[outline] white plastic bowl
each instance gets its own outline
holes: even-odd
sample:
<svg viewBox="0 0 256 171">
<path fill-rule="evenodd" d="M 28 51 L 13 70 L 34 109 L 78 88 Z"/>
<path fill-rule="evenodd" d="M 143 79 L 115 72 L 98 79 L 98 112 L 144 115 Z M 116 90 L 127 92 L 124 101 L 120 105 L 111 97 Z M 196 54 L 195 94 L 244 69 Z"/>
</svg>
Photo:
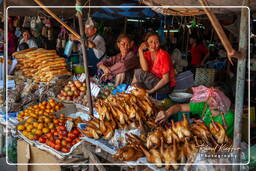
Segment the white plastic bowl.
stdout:
<svg viewBox="0 0 256 171">
<path fill-rule="evenodd" d="M 181 92 L 175 92 L 169 95 L 169 96 L 172 101 L 180 103 L 187 102 L 191 99 L 192 95 L 193 94 Z"/>
</svg>

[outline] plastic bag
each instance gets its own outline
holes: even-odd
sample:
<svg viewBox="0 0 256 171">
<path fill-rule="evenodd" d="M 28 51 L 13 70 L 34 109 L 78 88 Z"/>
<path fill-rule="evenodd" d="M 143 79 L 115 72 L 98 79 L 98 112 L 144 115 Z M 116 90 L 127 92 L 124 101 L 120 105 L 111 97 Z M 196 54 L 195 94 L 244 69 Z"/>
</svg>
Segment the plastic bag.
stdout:
<svg viewBox="0 0 256 171">
<path fill-rule="evenodd" d="M 207 102 L 211 98 L 211 105 L 218 107 L 219 110 L 224 113 L 228 113 L 226 112 L 230 109 L 231 103 L 230 99 L 221 91 L 217 89 L 213 88 L 208 88 L 204 86 L 197 86 L 199 87 L 194 87 L 192 88 L 193 92 L 193 95 L 190 101 L 191 102 L 195 103 L 202 102 Z"/>
<path fill-rule="evenodd" d="M 120 130 L 116 129 L 113 137 L 109 140 L 109 144 L 114 146 L 117 149 L 119 149 L 123 147 L 127 144 L 126 134 L 131 134 L 131 133 L 136 135 L 139 136 L 140 136 L 140 131 L 139 129 L 127 130 Z"/>
</svg>

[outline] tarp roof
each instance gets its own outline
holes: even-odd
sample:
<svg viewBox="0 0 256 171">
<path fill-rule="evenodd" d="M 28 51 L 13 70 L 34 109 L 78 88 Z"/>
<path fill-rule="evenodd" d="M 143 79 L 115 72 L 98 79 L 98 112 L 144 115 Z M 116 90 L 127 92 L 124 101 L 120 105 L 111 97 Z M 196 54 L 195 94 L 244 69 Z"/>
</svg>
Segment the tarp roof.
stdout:
<svg viewBox="0 0 256 171">
<path fill-rule="evenodd" d="M 146 9 L 130 8 L 126 7 L 128 8 L 103 8 L 99 9 L 91 8 L 91 13 L 94 17 L 110 19 L 115 19 L 120 17 L 124 17 L 124 16 L 133 18 L 142 17 L 153 17 L 160 14 L 153 12 L 150 8 L 146 7 Z M 100 6 L 98 7 L 106 6 L 141 6 L 141 4 L 137 1 L 139 0 L 132 0 L 128 1 L 124 0 L 115 0 L 111 1 L 105 0 L 94 0 L 90 2 L 91 7 L 92 6 Z M 38 15 L 39 11 L 41 11 L 37 8 L 38 9 L 19 9 L 15 8 L 17 9 L 9 9 L 7 13 L 11 16 L 33 16 Z M 75 4 L 75 0 L 41 0 L 42 3 L 46 6 L 59 6 L 57 7 L 66 6 L 74 6 Z M 7 0 L 7 6 L 39 6 L 32 0 Z M 65 16 L 71 16 L 75 14 L 75 9 L 51 9 L 53 10 L 55 14 Z M 87 0 L 81 0 L 81 4 L 88 7 L 88 5 L 89 5 Z"/>
<path fill-rule="evenodd" d="M 199 0 L 140 0 L 140 2 L 146 5 L 151 6 L 181 6 L 179 7 L 186 6 L 201 6 Z M 153 7 L 152 9 L 158 13 L 160 13 L 164 15 L 182 15 L 187 16 L 205 14 L 202 8 L 163 8 Z M 242 6 L 242 4 L 243 0 L 207 0 L 209 6 Z M 231 12 L 239 12 L 242 10 L 239 8 L 213 8 L 214 12 L 219 14 L 223 14 Z M 251 0 L 249 6 L 251 10 L 255 10 L 256 8 L 256 0 Z"/>
<path fill-rule="evenodd" d="M 126 1 L 128 0 L 91 0 L 90 3 L 91 6 L 140 6 L 144 5 L 151 6 L 200 6 L 199 0 L 132 0 Z M 104 18 L 109 19 L 115 19 L 121 16 L 124 16 L 133 18 L 140 17 L 153 17 L 157 14 L 153 12 L 149 9 L 130 9 L 126 8 L 124 9 L 118 8 L 112 9 L 106 8 L 104 9 L 91 9 L 94 17 Z M 169 15 L 191 15 L 204 14 L 204 10 L 197 8 L 153 8 L 153 10 L 160 14 Z M 243 0 L 207 0 L 210 6 L 241 6 Z M 38 15 L 39 8 L 35 9 L 15 9 L 9 10 L 9 15 L 22 16 L 33 16 Z M 75 6 L 75 0 L 40 0 L 47 6 Z M 7 0 L 7 6 L 39 6 L 32 0 Z M 75 14 L 75 9 L 51 9 L 58 15 L 67 16 L 71 16 Z M 229 12 L 240 12 L 240 9 L 223 9 L 219 8 L 214 10 L 213 12 L 221 14 Z M 251 0 L 250 8 L 256 9 L 256 0 Z M 88 0 L 81 0 L 81 4 L 88 6 Z"/>
</svg>

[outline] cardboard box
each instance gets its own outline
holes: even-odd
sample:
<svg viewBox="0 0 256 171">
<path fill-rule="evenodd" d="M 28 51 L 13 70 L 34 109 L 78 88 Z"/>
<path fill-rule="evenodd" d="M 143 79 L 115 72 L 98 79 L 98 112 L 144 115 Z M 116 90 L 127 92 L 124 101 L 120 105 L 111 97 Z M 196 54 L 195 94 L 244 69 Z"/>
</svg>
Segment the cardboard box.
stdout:
<svg viewBox="0 0 256 171">
<path fill-rule="evenodd" d="M 35 147 L 33 147 L 24 141 L 22 140 L 18 140 L 17 143 L 17 158 L 18 164 L 21 163 L 25 164 L 28 163 L 59 163 L 60 161 L 55 157 L 47 152 L 41 150 Z M 58 165 L 18 165 L 18 171 L 48 171 L 46 170 L 53 171 L 61 171 L 61 167 Z"/>
</svg>

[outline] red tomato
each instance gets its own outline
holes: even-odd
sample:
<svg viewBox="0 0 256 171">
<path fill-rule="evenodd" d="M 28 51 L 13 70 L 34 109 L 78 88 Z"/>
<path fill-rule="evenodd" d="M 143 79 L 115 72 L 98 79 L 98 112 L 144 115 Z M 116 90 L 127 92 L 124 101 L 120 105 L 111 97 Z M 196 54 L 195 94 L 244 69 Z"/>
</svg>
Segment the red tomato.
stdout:
<svg viewBox="0 0 256 171">
<path fill-rule="evenodd" d="M 66 133 L 68 132 L 64 130 L 60 132 L 60 136 L 61 135 L 64 137 L 66 137 L 68 133 Z"/>
<path fill-rule="evenodd" d="M 57 145 L 61 145 L 61 140 L 60 139 L 56 139 L 55 142 Z"/>
<path fill-rule="evenodd" d="M 59 129 L 63 131 L 66 131 L 66 127 L 62 125 L 58 127 L 60 128 Z"/>
<path fill-rule="evenodd" d="M 67 144 L 66 140 L 62 140 L 61 143 L 63 147 L 64 145 L 64 148 Z"/>
<path fill-rule="evenodd" d="M 68 142 L 72 142 L 72 139 L 69 137 L 68 137 L 64 139 Z"/>
<path fill-rule="evenodd" d="M 61 150 L 61 146 L 58 144 L 56 144 L 54 148 L 59 151 Z"/>
<path fill-rule="evenodd" d="M 68 153 L 69 151 L 69 149 L 64 147 L 62 147 L 61 150 L 63 153 Z"/>
<path fill-rule="evenodd" d="M 46 143 L 46 138 L 42 137 L 40 137 L 39 140 L 40 143 Z"/>
<path fill-rule="evenodd" d="M 53 134 L 52 133 L 48 133 L 47 132 L 46 137 L 49 138 L 53 137 Z"/>
<path fill-rule="evenodd" d="M 79 135 L 81 133 L 76 129 L 74 129 L 73 132 L 75 135 Z"/>
<path fill-rule="evenodd" d="M 74 133 L 70 132 L 68 133 L 68 137 L 72 139 L 76 138 L 76 135 Z"/>
</svg>

